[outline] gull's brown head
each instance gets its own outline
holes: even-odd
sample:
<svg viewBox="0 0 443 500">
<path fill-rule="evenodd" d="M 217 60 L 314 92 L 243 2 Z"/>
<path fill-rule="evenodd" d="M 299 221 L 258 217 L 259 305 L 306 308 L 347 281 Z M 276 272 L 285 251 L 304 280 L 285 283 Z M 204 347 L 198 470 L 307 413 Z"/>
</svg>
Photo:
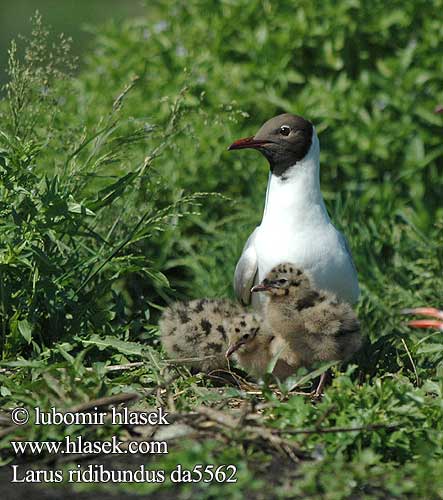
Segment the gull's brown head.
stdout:
<svg viewBox="0 0 443 500">
<path fill-rule="evenodd" d="M 267 159 L 270 165 L 271 170 L 274 175 L 282 176 L 286 170 L 304 158 L 308 153 L 311 147 L 314 129 L 312 123 L 300 116 L 286 113 L 272 118 L 265 123 L 254 136 L 237 140 L 228 148 L 229 150 L 244 149 L 256 149 L 262 153 Z"/>
</svg>

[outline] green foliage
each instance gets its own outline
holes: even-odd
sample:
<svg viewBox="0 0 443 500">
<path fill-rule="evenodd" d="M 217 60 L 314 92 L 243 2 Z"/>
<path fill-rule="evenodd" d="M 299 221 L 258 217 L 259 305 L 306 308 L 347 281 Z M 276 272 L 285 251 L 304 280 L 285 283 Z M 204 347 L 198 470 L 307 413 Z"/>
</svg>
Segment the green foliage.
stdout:
<svg viewBox="0 0 443 500">
<path fill-rule="evenodd" d="M 145 258 L 141 250 L 141 243 L 159 233 L 173 220 L 192 212 L 202 194 L 177 197 L 173 202 L 160 204 L 150 200 L 130 213 L 140 192 L 149 198 L 155 188 L 147 182 L 148 172 L 154 160 L 174 133 L 173 129 L 179 118 L 180 95 L 163 126 L 167 129 L 152 140 L 153 127 L 146 124 L 129 124 L 119 115 L 123 102 L 138 80 L 133 80 L 117 97 L 106 114 L 97 116 L 90 126 L 71 120 L 78 133 L 65 126 L 66 118 L 61 107 L 67 94 L 75 91 L 75 81 L 59 69 L 68 57 L 68 47 L 63 40 L 53 53 L 46 43 L 46 32 L 37 16 L 33 33 L 22 63 L 17 59 L 14 43 L 10 52 L 9 77 L 3 109 L 0 137 L 0 176 L 1 295 L 0 304 L 3 359 L 29 352 L 25 347 L 30 344 L 35 352 L 60 340 L 93 333 L 122 334 L 128 329 L 128 314 L 124 307 L 125 301 L 116 283 L 130 274 L 138 273 L 152 289 L 161 289 L 168 286 L 167 280 L 156 264 Z M 150 311 L 146 302 L 143 307 L 145 315 Z"/>
<path fill-rule="evenodd" d="M 11 46 L 9 80 L 0 109 L 0 307 L 2 354 L 7 372 L 0 374 L 4 407 L 22 403 L 49 406 L 53 400 L 62 407 L 123 390 L 140 390 L 161 381 L 166 368 L 156 349 L 155 317 L 162 304 L 174 298 L 231 295 L 231 277 L 244 240 L 261 218 L 267 172 L 265 161 L 254 152 L 228 153 L 225 148 L 235 139 L 255 132 L 264 120 L 284 110 L 304 115 L 314 121 L 321 140 L 322 186 L 330 214 L 350 239 L 362 287 L 359 315 L 368 340 L 358 359 L 358 367 L 338 376 L 318 406 L 294 394 L 283 402 L 265 387 L 268 408 L 260 415 L 271 429 L 330 427 L 387 425 L 381 429 L 288 436 L 318 456 L 318 460 L 284 468 L 280 476 L 266 471 L 273 460 L 235 434 L 231 442 L 206 440 L 192 447 L 181 447 L 165 458 L 165 466 L 214 459 L 219 453 L 242 466 L 241 482 L 228 493 L 234 498 L 244 497 L 252 483 L 256 498 L 443 498 L 441 478 L 443 343 L 440 333 L 411 333 L 398 313 L 403 307 L 437 303 L 443 295 L 443 211 L 441 205 L 443 150 L 441 143 L 443 115 L 433 112 L 443 101 L 443 73 L 441 25 L 442 0 L 394 2 L 351 0 L 313 2 L 225 1 L 194 0 L 187 2 L 157 0 L 144 16 L 119 25 L 111 23 L 96 30 L 94 45 L 84 57 L 84 68 L 74 77 L 65 40 L 48 49 L 45 30 L 38 19 L 23 61 Z M 170 388 L 177 410 L 186 411 L 228 396 L 229 390 L 214 395 L 208 382 L 183 370 Z M 106 371 L 106 364 L 141 360 L 147 365 L 119 376 Z M 196 490 L 200 498 L 228 495 L 227 490 L 209 487 Z M 246 400 L 254 398 L 238 391 L 234 396 Z M 60 378 L 63 393 L 54 396 Z M 205 196 L 203 192 L 219 192 L 222 196 Z"/>
</svg>

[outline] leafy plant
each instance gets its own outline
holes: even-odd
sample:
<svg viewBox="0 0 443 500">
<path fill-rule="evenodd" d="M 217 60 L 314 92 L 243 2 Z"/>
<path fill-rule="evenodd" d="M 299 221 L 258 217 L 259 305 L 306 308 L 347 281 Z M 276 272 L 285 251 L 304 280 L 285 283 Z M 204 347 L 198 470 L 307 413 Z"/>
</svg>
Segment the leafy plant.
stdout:
<svg viewBox="0 0 443 500">
<path fill-rule="evenodd" d="M 9 73 L 10 81 L 7 85 L 0 132 L 1 158 L 0 196 L 1 201 L 0 235 L 2 240 L 1 257 L 1 292 L 0 297 L 2 354 L 5 359 L 29 352 L 28 345 L 36 353 L 58 341 L 92 333 L 121 335 L 128 331 L 130 313 L 125 310 L 123 292 L 117 285 L 119 281 L 134 273 L 144 277 L 146 283 L 158 290 L 169 287 L 168 281 L 158 267 L 141 252 L 141 242 L 149 240 L 183 215 L 191 213 L 203 194 L 184 195 L 162 206 L 150 200 L 130 215 L 117 212 L 137 205 L 136 200 L 141 191 L 149 198 L 154 188 L 148 179 L 151 166 L 175 132 L 174 128 L 179 120 L 180 95 L 164 124 L 165 130 L 152 139 L 155 127 L 145 124 L 130 124 L 119 115 L 124 102 L 137 82 L 136 78 L 117 96 L 107 114 L 96 119 L 95 123 L 78 127 L 78 135 L 65 128 L 60 105 L 67 94 L 76 92 L 74 80 L 60 69 L 68 56 L 68 47 L 63 39 L 56 52 L 46 51 L 46 32 L 37 16 L 33 35 L 25 54 L 24 62 L 18 61 L 14 43 L 10 52 Z M 141 146 L 151 143 L 151 153 L 140 152 Z M 149 305 L 145 302 L 143 313 L 148 317 Z"/>
</svg>

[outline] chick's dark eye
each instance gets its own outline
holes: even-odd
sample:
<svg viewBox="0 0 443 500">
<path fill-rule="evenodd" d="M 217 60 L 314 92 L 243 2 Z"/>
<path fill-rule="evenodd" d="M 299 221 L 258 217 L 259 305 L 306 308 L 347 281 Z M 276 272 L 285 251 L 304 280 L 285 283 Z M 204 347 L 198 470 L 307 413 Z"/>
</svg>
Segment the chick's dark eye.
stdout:
<svg viewBox="0 0 443 500">
<path fill-rule="evenodd" d="M 290 132 L 290 127 L 286 125 L 280 126 L 279 133 L 284 136 L 288 136 Z"/>
<path fill-rule="evenodd" d="M 247 340 L 249 338 L 249 334 L 244 334 L 243 337 L 244 340 Z"/>
<path fill-rule="evenodd" d="M 282 284 L 286 283 L 287 281 L 287 279 L 283 278 L 281 279 L 279 279 L 279 283 Z"/>
</svg>

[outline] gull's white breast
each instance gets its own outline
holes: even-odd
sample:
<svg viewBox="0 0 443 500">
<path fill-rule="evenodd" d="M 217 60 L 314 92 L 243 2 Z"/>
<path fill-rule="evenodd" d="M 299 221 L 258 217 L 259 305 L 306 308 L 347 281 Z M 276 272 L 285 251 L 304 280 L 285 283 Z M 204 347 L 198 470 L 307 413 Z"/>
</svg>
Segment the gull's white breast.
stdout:
<svg viewBox="0 0 443 500">
<path fill-rule="evenodd" d="M 279 224 L 259 226 L 255 242 L 255 249 L 257 254 L 259 278 L 261 281 L 273 267 L 284 262 L 292 263 L 310 274 L 316 287 L 333 292 L 341 299 L 353 304 L 358 300 L 359 290 L 356 273 L 342 236 L 330 222 L 318 227 L 307 228 L 297 231 L 291 231 Z"/>
</svg>

